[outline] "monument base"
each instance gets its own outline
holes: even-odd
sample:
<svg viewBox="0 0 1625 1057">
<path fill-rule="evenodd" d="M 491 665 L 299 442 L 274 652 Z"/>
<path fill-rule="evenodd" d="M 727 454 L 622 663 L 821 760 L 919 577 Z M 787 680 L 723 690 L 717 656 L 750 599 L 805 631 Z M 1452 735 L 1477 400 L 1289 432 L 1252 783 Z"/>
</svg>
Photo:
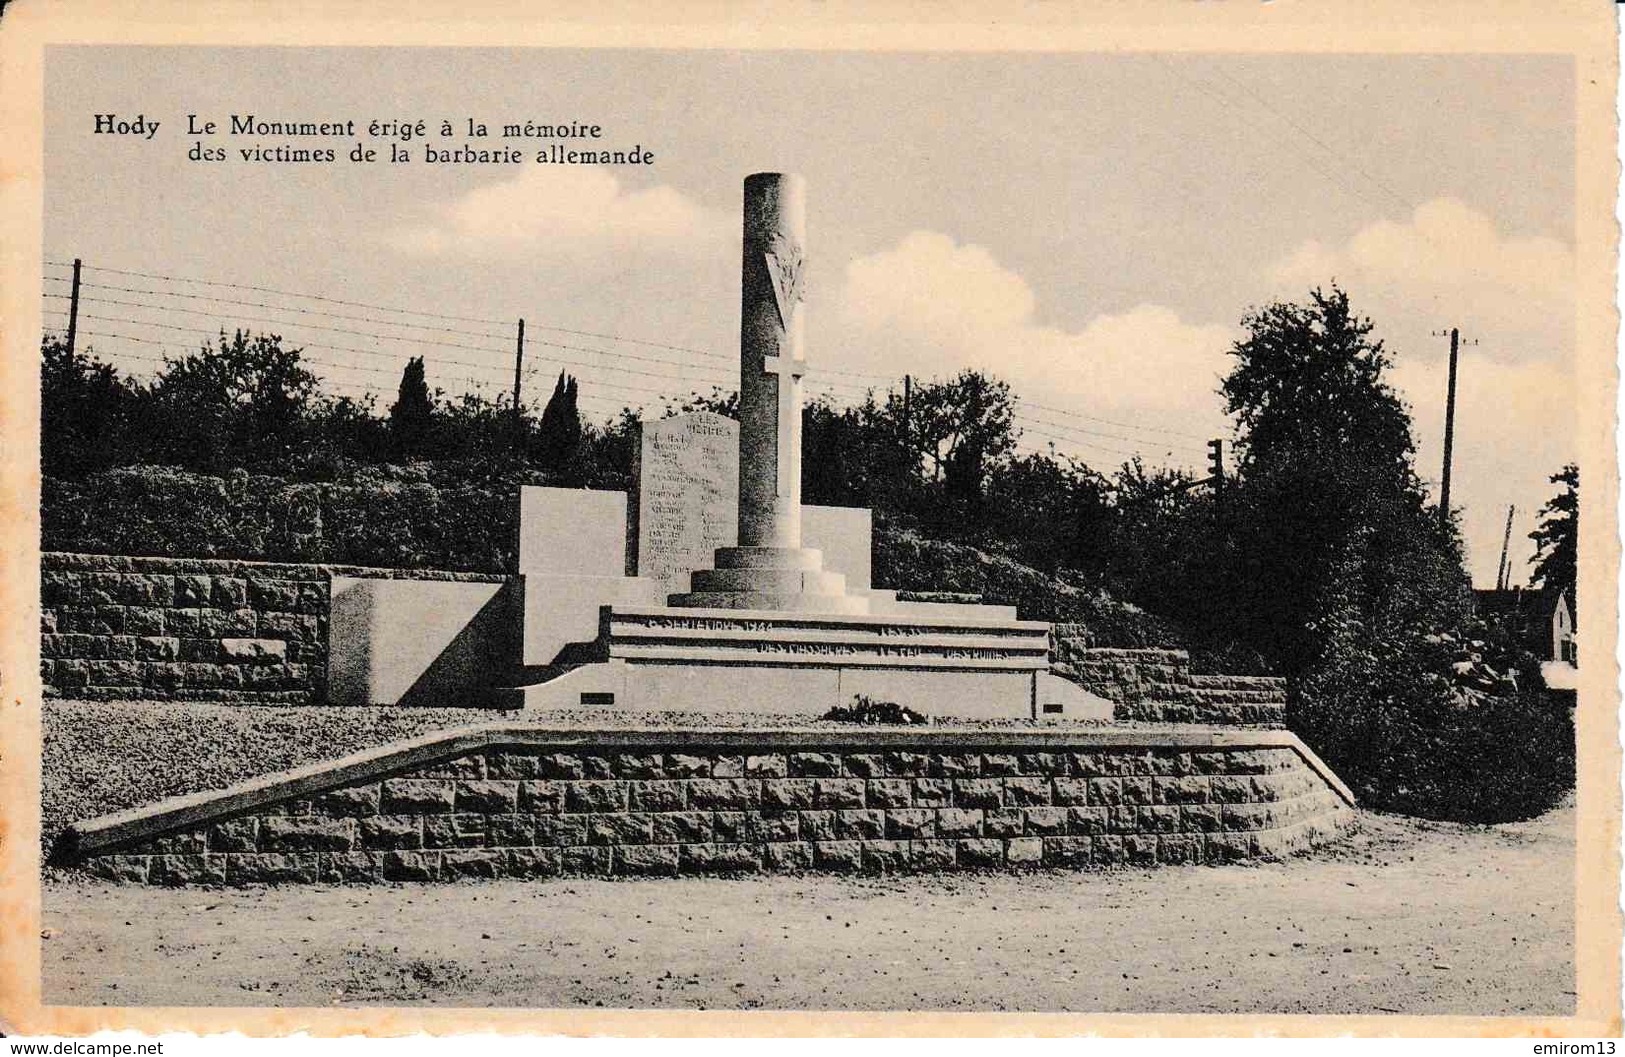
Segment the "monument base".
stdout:
<svg viewBox="0 0 1625 1057">
<path fill-rule="evenodd" d="M 632 710 L 821 716 L 836 706 L 851 706 L 859 697 L 906 706 L 927 716 L 960 719 L 1110 719 L 1111 704 L 1048 674 L 1048 624 L 1041 622 L 924 615 L 865 615 L 630 606 L 606 608 L 598 662 L 584 666 L 559 679 L 514 690 L 511 704 L 531 711 L 597 705 Z"/>
<path fill-rule="evenodd" d="M 869 600 L 862 594 L 847 594 L 845 575 L 823 569 L 822 552 L 811 547 L 718 547 L 713 568 L 697 570 L 691 574 L 691 592 L 671 594 L 667 600 L 672 607 L 684 609 L 712 609 L 860 615 L 869 612 Z"/>
</svg>

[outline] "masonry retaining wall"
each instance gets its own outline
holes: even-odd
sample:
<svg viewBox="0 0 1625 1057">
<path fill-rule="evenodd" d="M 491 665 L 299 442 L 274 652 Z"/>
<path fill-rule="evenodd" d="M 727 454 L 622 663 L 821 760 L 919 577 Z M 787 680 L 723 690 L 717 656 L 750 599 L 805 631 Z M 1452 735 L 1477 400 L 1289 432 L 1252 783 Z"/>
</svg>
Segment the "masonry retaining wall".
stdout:
<svg viewBox="0 0 1625 1057">
<path fill-rule="evenodd" d="M 1285 720 L 1286 680 L 1279 677 L 1192 674 L 1189 653 L 1180 650 L 1102 648 L 1087 646 L 1087 630 L 1079 624 L 1053 624 L 1051 636 L 1052 671 L 1115 703 L 1114 719 L 1154 722 L 1282 726 Z"/>
<path fill-rule="evenodd" d="M 1284 731 L 1100 732 L 553 731 L 513 727 L 432 736 L 207 794 L 181 798 L 70 827 L 63 851 L 91 873 L 113 880 L 171 885 L 426 880 L 590 874 L 662 874 L 787 870 L 871 871 L 1217 863 L 1289 855 L 1334 837 L 1353 819 L 1351 794 L 1296 737 Z"/>
<path fill-rule="evenodd" d="M 197 700 L 259 704 L 307 704 L 326 698 L 328 625 L 331 578 L 337 576 L 499 582 L 505 578 L 490 574 L 378 569 L 350 566 L 59 553 L 41 555 L 41 676 L 46 695 L 98 700 L 117 699 Z"/>
</svg>

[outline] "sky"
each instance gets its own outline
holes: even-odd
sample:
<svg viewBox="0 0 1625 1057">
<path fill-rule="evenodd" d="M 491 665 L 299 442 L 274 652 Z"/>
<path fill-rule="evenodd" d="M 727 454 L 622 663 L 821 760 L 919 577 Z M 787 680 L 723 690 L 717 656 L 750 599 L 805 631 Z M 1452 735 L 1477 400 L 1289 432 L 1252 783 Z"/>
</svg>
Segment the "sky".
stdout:
<svg viewBox="0 0 1625 1057">
<path fill-rule="evenodd" d="M 80 328 L 97 354 L 140 376 L 223 327 L 275 331 L 302 348 L 331 391 L 391 399 L 406 357 L 424 355 L 432 384 L 494 396 L 511 389 L 514 320 L 526 319 L 526 396 L 543 400 L 560 368 L 579 377 L 584 407 L 596 416 L 737 379 L 739 212 L 743 177 L 754 171 L 798 171 L 808 182 L 808 386 L 842 403 L 866 389 L 982 368 L 1012 384 L 1027 447 L 1052 445 L 1106 472 L 1132 456 L 1205 473 L 1206 438 L 1231 436 L 1216 389 L 1250 310 L 1336 282 L 1374 323 L 1394 363 L 1390 379 L 1414 412 L 1419 474 L 1438 488 L 1450 327 L 1462 332 L 1453 486 L 1476 584 L 1494 584 L 1508 504 L 1514 504 L 1513 582 L 1526 580 L 1536 510 L 1555 490 L 1546 479 L 1574 456 L 1574 87 L 1571 61 L 1553 56 L 1252 56 L 1228 54 L 943 54 L 808 52 L 63 47 L 50 50 L 46 68 L 45 325 L 63 328 L 68 260 L 85 261 Z M 648 166 L 427 164 L 422 149 L 522 147 L 529 157 L 547 141 L 503 141 L 500 124 L 599 124 L 602 138 L 565 144 L 652 152 Z M 232 114 L 287 121 L 426 121 L 408 164 L 346 162 L 355 140 L 187 133 L 189 114 L 227 130 Z M 336 148 L 331 165 L 242 161 L 234 152 L 255 145 Z M 154 136 L 95 133 L 95 114 L 160 122 Z M 197 142 L 229 151 L 225 163 L 188 160 Z M 494 132 L 484 141 L 467 135 L 470 117 Z M 387 160 L 389 139 L 368 141 Z"/>
</svg>

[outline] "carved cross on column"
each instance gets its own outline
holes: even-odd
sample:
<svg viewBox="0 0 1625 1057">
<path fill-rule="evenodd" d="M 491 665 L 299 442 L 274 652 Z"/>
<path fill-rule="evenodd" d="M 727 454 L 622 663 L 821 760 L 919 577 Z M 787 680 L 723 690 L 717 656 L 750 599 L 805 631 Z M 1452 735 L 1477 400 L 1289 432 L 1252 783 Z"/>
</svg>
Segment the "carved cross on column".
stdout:
<svg viewBox="0 0 1625 1057">
<path fill-rule="evenodd" d="M 763 373 L 778 376 L 777 494 L 783 498 L 791 495 L 791 454 L 795 445 L 794 421 L 800 412 L 799 383 L 808 371 L 808 362 L 804 359 L 793 359 L 781 356 L 768 356 L 763 359 Z"/>
<path fill-rule="evenodd" d="M 739 543 L 740 547 L 800 548 L 800 380 L 808 371 L 803 353 L 805 206 L 805 187 L 800 178 L 790 174 L 758 173 L 747 178 L 744 185 L 741 272 Z"/>
</svg>

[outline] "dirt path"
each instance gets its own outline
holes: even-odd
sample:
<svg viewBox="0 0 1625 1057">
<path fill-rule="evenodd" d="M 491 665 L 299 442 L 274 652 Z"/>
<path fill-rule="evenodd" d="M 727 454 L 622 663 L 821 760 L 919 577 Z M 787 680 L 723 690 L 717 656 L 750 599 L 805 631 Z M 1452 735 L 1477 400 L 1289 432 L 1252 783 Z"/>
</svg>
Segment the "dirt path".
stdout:
<svg viewBox="0 0 1625 1057">
<path fill-rule="evenodd" d="M 45 1001 L 81 1005 L 350 1005 L 375 1003 L 555 1007 L 1055 1010 L 1059 1011 L 1482 1014 L 1572 1014 L 1574 811 L 1564 808 L 1532 822 L 1491 828 L 1432 825 L 1374 815 L 1347 845 L 1318 857 L 1270 866 L 901 878 L 757 877 L 735 880 L 570 881 L 358 888 L 304 887 L 234 891 L 163 890 L 60 881 L 45 887 Z"/>
</svg>

